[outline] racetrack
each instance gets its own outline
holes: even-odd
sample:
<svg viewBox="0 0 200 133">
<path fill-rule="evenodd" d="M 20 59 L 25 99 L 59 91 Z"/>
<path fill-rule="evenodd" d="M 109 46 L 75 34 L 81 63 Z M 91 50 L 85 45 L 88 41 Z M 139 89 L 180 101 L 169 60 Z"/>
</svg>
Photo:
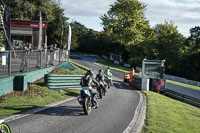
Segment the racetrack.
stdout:
<svg viewBox="0 0 200 133">
<path fill-rule="evenodd" d="M 71 100 L 58 105 L 36 113 L 28 115 L 24 117 L 8 122 L 10 126 L 13 133 L 91 133 L 122 133 L 127 127 L 132 120 L 134 116 L 134 114 L 139 102 L 140 96 L 138 92 L 122 82 L 123 78 L 123 73 L 115 71 L 113 71 L 113 79 L 114 85 L 108 91 L 103 99 L 99 100 L 99 109 L 92 109 L 91 115 L 84 115 L 82 107 L 78 103 L 76 99 Z M 97 59 L 93 57 L 83 57 L 83 60 L 77 60 L 76 62 L 89 67 L 93 69 L 97 72 L 101 67 L 93 62 Z"/>
</svg>

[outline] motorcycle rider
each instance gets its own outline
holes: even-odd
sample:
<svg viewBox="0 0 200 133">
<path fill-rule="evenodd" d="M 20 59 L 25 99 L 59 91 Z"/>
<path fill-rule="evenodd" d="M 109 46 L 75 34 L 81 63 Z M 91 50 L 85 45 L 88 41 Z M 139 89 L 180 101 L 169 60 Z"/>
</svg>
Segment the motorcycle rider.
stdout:
<svg viewBox="0 0 200 133">
<path fill-rule="evenodd" d="M 105 71 L 105 76 L 110 77 L 112 77 L 112 75 L 111 71 L 109 67 L 107 67 L 107 69 Z"/>
<path fill-rule="evenodd" d="M 112 85 L 112 77 L 111 79 L 112 75 L 111 71 L 109 67 L 108 66 L 104 73 L 107 79 L 110 80 L 110 81 Z M 108 88 L 110 88 L 109 86 Z"/>
<path fill-rule="evenodd" d="M 92 87 L 92 83 L 97 84 L 95 85 L 99 86 L 99 83 L 95 80 L 94 75 L 94 74 L 93 70 L 88 70 L 86 74 L 81 79 L 81 83 L 79 84 L 83 87 L 89 87 L 90 89 L 89 90 L 92 94 L 92 107 L 97 108 L 97 99 L 95 98 L 97 93 L 99 93 L 93 88 Z"/>
<path fill-rule="evenodd" d="M 104 88 L 103 88 L 106 93 L 106 85 L 104 75 L 104 73 L 102 69 L 100 69 L 98 75 L 97 73 L 96 79 L 99 83 L 102 82 L 104 86 Z"/>
</svg>

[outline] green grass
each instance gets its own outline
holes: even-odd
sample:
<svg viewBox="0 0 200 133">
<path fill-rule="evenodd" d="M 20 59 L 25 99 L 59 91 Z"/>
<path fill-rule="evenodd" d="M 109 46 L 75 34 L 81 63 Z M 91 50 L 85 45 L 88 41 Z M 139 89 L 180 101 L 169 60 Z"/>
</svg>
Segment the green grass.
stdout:
<svg viewBox="0 0 200 133">
<path fill-rule="evenodd" d="M 192 85 L 179 82 L 170 80 L 167 80 L 167 83 L 169 83 L 181 86 L 194 89 L 199 90 L 200 90 L 200 87 Z"/>
<path fill-rule="evenodd" d="M 61 92 L 57 92 L 49 89 L 44 85 L 44 79 L 42 78 L 34 83 L 29 85 L 27 90 L 22 92 L 13 92 L 7 95 L 0 97 L 0 119 L 16 114 L 32 109 L 37 107 L 44 106 L 51 103 L 68 98 L 74 96 L 76 96 L 80 94 L 80 90 L 73 90 L 65 89 L 65 90 Z M 75 72 L 65 69 L 56 68 L 50 73 L 53 74 L 84 74 Z"/>
<path fill-rule="evenodd" d="M 14 92 L 1 98 L 0 107 L 0 119 L 5 117 L 9 116 L 26 111 L 37 107 L 43 106 L 47 104 L 53 103 L 53 102 L 65 99 L 70 97 L 75 96 L 79 94 L 79 90 L 66 90 L 62 92 L 58 92 L 51 90 L 50 91 L 47 87 L 43 86 L 42 87 L 40 83 L 36 83 L 38 84 L 33 84 L 29 86 L 28 90 L 23 92 Z"/>
<path fill-rule="evenodd" d="M 56 68 L 49 73 L 51 74 L 53 74 L 64 75 L 62 74 L 67 75 L 82 75 L 85 73 L 83 72 L 76 72 L 68 69 L 60 68 Z"/>
<path fill-rule="evenodd" d="M 76 56 L 70 56 L 70 60 L 71 59 L 81 60 L 81 58 Z"/>
<path fill-rule="evenodd" d="M 148 91 L 144 91 L 147 97 L 147 114 L 144 128 L 143 129 L 143 133 L 199 133 L 200 129 L 200 109 L 191 105 L 175 100 L 159 94 L 152 92 Z"/>
<path fill-rule="evenodd" d="M 124 66 L 117 65 L 111 62 L 101 59 L 102 60 L 100 60 L 97 62 L 105 67 L 109 67 L 114 70 L 120 71 L 125 73 L 129 73 L 130 72 L 130 68 L 122 67 Z M 135 73 L 135 75 L 139 75 L 139 73 Z"/>
</svg>

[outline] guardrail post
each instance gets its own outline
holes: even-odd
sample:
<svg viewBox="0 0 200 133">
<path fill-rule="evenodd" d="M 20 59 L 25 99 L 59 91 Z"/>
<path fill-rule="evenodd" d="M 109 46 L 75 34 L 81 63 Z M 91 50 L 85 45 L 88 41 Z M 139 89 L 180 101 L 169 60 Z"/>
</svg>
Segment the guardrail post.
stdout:
<svg viewBox="0 0 200 133">
<path fill-rule="evenodd" d="M 27 57 L 24 57 L 28 59 L 25 59 L 27 62 L 26 72 L 28 72 L 29 66 L 29 56 L 30 50 L 27 54 Z"/>
</svg>

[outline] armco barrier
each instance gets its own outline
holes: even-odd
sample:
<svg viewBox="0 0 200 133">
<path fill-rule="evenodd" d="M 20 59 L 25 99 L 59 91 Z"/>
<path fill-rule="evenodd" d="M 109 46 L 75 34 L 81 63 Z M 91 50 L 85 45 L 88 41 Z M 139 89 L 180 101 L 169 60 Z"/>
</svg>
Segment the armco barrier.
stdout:
<svg viewBox="0 0 200 133">
<path fill-rule="evenodd" d="M 59 91 L 65 88 L 70 89 L 76 89 L 80 90 L 81 88 L 80 83 L 81 77 L 84 75 L 62 75 L 50 74 L 46 74 L 44 79 L 46 80 L 44 81 L 46 86 L 48 86 L 49 89 L 53 89 L 54 90 Z"/>
<path fill-rule="evenodd" d="M 190 96 L 188 96 L 184 94 L 178 92 L 168 89 L 167 88 L 164 92 L 164 94 L 168 96 L 179 100 L 184 102 L 195 106 L 200 107 L 200 99 L 194 98 Z"/>
<path fill-rule="evenodd" d="M 142 82 L 141 77 L 133 76 L 132 80 L 132 84 L 131 85 L 136 88 L 140 90 L 141 90 L 141 84 Z"/>
</svg>

